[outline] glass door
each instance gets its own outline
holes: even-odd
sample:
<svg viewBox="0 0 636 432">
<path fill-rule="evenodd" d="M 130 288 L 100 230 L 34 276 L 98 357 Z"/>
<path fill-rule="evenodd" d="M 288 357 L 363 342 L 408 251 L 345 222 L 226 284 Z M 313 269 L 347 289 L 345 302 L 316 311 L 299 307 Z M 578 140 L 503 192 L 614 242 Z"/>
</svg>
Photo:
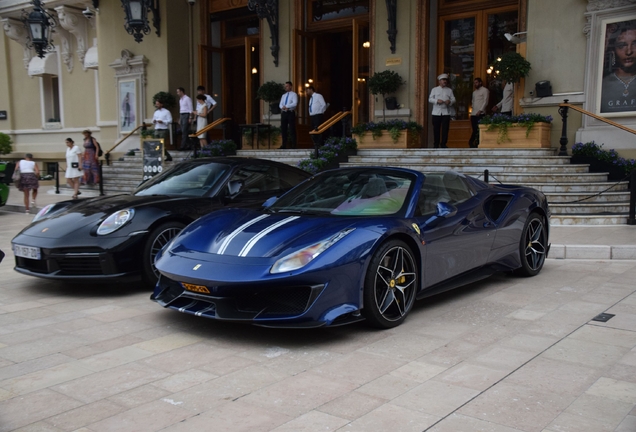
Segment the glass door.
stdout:
<svg viewBox="0 0 636 432">
<path fill-rule="evenodd" d="M 256 93 L 260 85 L 260 61 L 259 48 L 260 42 L 259 38 L 251 37 L 245 37 L 245 84 L 246 122 L 249 124 L 261 122 L 260 109 L 260 105 L 256 99 Z"/>
<path fill-rule="evenodd" d="M 369 77 L 370 51 L 369 26 L 368 22 L 355 19 L 353 21 L 353 52 L 352 85 L 353 90 L 352 99 L 352 125 L 369 121 L 369 94 L 367 81 Z"/>
</svg>

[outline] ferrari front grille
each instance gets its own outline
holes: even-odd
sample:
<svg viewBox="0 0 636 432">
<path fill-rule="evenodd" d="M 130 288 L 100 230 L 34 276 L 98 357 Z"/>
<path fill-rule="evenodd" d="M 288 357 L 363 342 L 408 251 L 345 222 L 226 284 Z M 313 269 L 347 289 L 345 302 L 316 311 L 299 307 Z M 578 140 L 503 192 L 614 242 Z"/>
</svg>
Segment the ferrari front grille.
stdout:
<svg viewBox="0 0 636 432">
<path fill-rule="evenodd" d="M 312 292 L 312 288 L 308 286 L 302 286 L 298 287 L 290 287 L 260 291 L 247 295 L 236 298 L 236 303 L 238 311 L 258 313 L 262 310 L 264 315 L 290 315 L 302 313 L 307 309 Z"/>
</svg>

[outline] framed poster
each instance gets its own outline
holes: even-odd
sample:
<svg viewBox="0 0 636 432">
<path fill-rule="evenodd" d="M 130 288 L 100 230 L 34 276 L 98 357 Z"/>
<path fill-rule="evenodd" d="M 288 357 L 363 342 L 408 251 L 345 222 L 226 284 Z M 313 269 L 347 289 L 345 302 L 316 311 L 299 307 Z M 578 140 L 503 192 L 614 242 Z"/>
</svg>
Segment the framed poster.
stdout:
<svg viewBox="0 0 636 432">
<path fill-rule="evenodd" d="M 120 133 L 127 133 L 135 129 L 137 122 L 137 88 L 136 84 L 137 80 L 133 79 L 134 80 L 120 80 L 118 84 L 119 86 L 118 104 L 119 112 L 119 119 L 118 121 Z"/>
<path fill-rule="evenodd" d="M 598 104 L 598 113 L 607 117 L 631 116 L 636 115 L 636 15 L 620 17 L 601 21 L 601 50 L 603 56 L 600 62 L 600 68 L 598 88 L 600 89 L 600 96 Z"/>
<path fill-rule="evenodd" d="M 143 178 L 144 181 L 149 179 L 161 173 L 163 169 L 164 141 L 163 139 L 142 139 Z"/>
</svg>

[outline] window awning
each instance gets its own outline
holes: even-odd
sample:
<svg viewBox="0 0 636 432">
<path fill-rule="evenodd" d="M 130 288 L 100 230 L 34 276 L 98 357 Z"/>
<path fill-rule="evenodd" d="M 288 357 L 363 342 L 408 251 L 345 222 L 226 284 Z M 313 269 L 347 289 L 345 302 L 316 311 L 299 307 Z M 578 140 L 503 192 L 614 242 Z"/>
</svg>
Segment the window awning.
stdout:
<svg viewBox="0 0 636 432">
<path fill-rule="evenodd" d="M 89 48 L 85 55 L 84 62 L 84 68 L 87 69 L 93 69 L 97 70 L 98 68 L 98 53 L 97 46 L 92 46 L 94 47 Z"/>
<path fill-rule="evenodd" d="M 56 76 L 58 75 L 58 57 L 57 52 L 52 52 L 44 54 L 46 55 L 43 58 L 33 57 L 29 63 L 28 70 L 28 75 L 32 77 L 39 76 L 45 76 L 49 75 Z"/>
</svg>

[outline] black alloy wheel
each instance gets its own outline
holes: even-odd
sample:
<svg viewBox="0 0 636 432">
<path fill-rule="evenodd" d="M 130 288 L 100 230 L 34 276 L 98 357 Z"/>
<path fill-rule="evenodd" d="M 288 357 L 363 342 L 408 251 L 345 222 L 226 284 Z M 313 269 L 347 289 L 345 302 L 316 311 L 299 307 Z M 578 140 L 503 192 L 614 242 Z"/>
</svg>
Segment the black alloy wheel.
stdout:
<svg viewBox="0 0 636 432">
<path fill-rule="evenodd" d="M 547 247 L 547 230 L 545 225 L 544 218 L 536 213 L 532 213 L 529 217 L 524 226 L 520 242 L 520 255 L 522 268 L 518 269 L 518 273 L 523 276 L 535 276 L 540 272 L 545 262 Z"/>
<path fill-rule="evenodd" d="M 154 229 L 149 235 L 144 247 L 143 258 L 143 273 L 144 281 L 149 285 L 154 286 L 157 282 L 160 275 L 154 264 L 155 259 L 159 251 L 183 230 L 185 225 L 179 222 L 167 222 Z"/>
</svg>

